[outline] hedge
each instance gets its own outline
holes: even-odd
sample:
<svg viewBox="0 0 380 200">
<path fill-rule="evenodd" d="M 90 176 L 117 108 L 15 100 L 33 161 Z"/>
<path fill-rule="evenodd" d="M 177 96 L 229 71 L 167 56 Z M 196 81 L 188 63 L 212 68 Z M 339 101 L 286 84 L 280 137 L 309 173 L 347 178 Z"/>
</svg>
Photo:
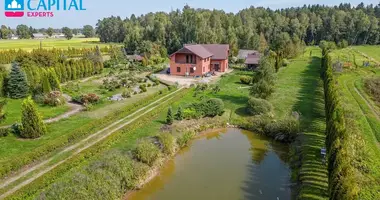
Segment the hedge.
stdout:
<svg viewBox="0 0 380 200">
<path fill-rule="evenodd" d="M 146 124 L 146 121 L 149 121 L 163 112 L 170 105 L 174 102 L 182 98 L 186 94 L 187 90 L 183 90 L 176 94 L 174 98 L 157 107 L 156 109 L 150 112 L 131 123 L 122 129 L 114 133 L 100 142 L 89 148 L 83 151 L 79 154 L 68 160 L 64 163 L 58 166 L 49 172 L 33 181 L 32 183 L 25 186 L 11 195 L 5 199 L 35 199 L 36 194 L 47 187 L 62 176 L 66 172 L 74 168 L 80 167 L 80 164 L 86 161 L 90 158 L 99 158 L 100 154 L 101 153 L 108 149 L 120 139 L 124 135 L 130 134 L 138 128 Z"/>
<path fill-rule="evenodd" d="M 43 156 L 59 148 L 72 143 L 90 134 L 95 130 L 100 129 L 105 127 L 113 121 L 137 110 L 145 105 L 155 101 L 157 99 L 159 99 L 155 97 L 163 96 L 158 92 L 140 101 L 112 113 L 101 119 L 95 120 L 77 129 L 66 135 L 37 148 L 34 150 L 16 157 L 7 159 L 0 162 L 0 178 L 2 178 L 11 172 L 17 170 L 26 165 L 36 161 Z M 164 94 L 168 93 L 167 89 Z"/>
<path fill-rule="evenodd" d="M 346 122 L 344 110 L 338 92 L 338 88 L 334 77 L 331 58 L 328 53 L 328 49 L 323 49 L 322 68 L 322 77 L 324 81 L 325 104 L 326 120 L 326 146 L 328 154 L 329 189 L 329 195 L 331 200 L 350 199 L 359 199 L 360 189 L 360 185 L 359 181 L 353 181 L 354 174 L 358 171 L 352 164 L 355 158 L 351 157 L 349 152 L 352 152 L 351 146 L 355 143 L 350 137 Z"/>
</svg>

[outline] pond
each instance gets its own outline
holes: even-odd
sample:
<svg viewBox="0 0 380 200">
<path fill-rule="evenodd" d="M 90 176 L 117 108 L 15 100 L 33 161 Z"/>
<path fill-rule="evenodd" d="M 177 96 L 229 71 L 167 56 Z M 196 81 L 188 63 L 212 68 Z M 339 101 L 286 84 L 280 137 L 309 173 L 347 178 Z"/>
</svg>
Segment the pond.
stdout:
<svg viewBox="0 0 380 200">
<path fill-rule="evenodd" d="M 140 190 L 129 194 L 125 199 L 138 200 L 148 199 L 161 200 L 174 200 L 178 199 L 185 200 L 208 200 L 212 199 L 225 200 L 251 199 L 280 200 L 286 200 L 291 199 L 291 194 L 290 169 L 288 165 L 288 146 L 283 144 L 276 143 L 264 137 L 258 135 L 251 132 L 238 129 L 224 129 L 218 131 L 205 134 L 193 141 L 191 145 L 185 149 L 181 150 L 177 156 L 167 162 L 161 170 L 158 176 L 148 183 Z"/>
</svg>

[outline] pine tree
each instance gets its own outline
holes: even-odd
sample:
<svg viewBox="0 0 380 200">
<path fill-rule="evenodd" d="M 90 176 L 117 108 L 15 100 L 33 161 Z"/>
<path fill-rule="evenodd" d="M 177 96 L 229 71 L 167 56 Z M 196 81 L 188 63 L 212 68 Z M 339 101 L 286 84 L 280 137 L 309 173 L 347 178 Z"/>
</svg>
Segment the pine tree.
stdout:
<svg viewBox="0 0 380 200">
<path fill-rule="evenodd" d="M 173 120 L 174 122 L 173 117 L 172 109 L 173 108 L 169 107 L 166 120 L 167 124 L 169 125 L 173 124 Z"/>
<path fill-rule="evenodd" d="M 57 91 L 61 91 L 60 81 L 59 80 L 54 70 L 55 69 L 49 69 L 48 72 L 48 76 L 50 85 L 52 90 Z"/>
<path fill-rule="evenodd" d="M 179 121 L 183 120 L 183 110 L 181 106 L 179 106 L 178 110 L 175 116 L 175 119 Z"/>
<path fill-rule="evenodd" d="M 25 74 L 22 70 L 18 64 L 13 64 L 12 67 L 9 77 L 8 85 L 7 89 L 8 87 L 9 96 L 14 99 L 19 99 L 28 96 L 28 92 L 29 90 L 28 85 L 27 78 Z"/>
<path fill-rule="evenodd" d="M 36 108 L 36 106 L 32 99 L 30 97 L 26 99 L 25 99 L 22 104 L 22 116 L 21 120 L 22 122 L 22 126 L 21 137 L 25 138 L 29 138 L 34 139 L 32 138 L 37 138 L 47 133 L 45 125 L 42 120 L 42 118 L 39 114 Z"/>
</svg>

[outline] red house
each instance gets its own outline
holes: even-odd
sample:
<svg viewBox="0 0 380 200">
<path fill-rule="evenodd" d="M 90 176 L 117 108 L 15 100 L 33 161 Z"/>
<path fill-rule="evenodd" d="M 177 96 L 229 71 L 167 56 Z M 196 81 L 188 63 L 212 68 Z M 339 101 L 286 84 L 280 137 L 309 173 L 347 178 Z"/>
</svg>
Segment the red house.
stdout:
<svg viewBox="0 0 380 200">
<path fill-rule="evenodd" d="M 206 74 L 210 72 L 223 72 L 227 71 L 228 67 L 229 44 L 197 44 L 193 45 L 189 44 L 190 45 L 184 45 L 184 47 L 171 55 L 170 56 L 170 75 L 189 76 L 201 76 Z"/>
</svg>

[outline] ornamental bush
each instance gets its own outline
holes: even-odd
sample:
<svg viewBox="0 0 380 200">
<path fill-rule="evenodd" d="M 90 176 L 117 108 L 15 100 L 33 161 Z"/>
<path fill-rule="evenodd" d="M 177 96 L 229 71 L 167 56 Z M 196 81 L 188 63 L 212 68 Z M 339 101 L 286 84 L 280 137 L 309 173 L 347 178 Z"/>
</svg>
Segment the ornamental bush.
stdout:
<svg viewBox="0 0 380 200">
<path fill-rule="evenodd" d="M 266 114 L 272 111 L 273 107 L 269 102 L 263 99 L 260 99 L 252 97 L 252 98 L 249 99 L 247 108 L 249 113 L 253 115 L 259 115 Z"/>
<path fill-rule="evenodd" d="M 172 134 L 168 133 L 162 133 L 164 134 L 160 134 L 158 137 L 160 144 L 161 144 L 162 152 L 167 155 L 173 155 L 175 153 L 176 149 L 176 142 L 175 138 Z"/>
<path fill-rule="evenodd" d="M 45 105 L 56 106 L 62 105 L 66 103 L 66 101 L 64 97 L 62 96 L 61 92 L 57 91 L 53 91 L 45 95 L 44 99 L 44 103 Z"/>
<path fill-rule="evenodd" d="M 25 99 L 22 104 L 22 115 L 21 119 L 22 123 L 21 137 L 26 138 L 34 139 L 46 134 L 46 128 L 44 123 L 43 122 L 42 118 L 37 111 L 36 106 L 32 99 L 30 97 L 26 99 Z"/>
<path fill-rule="evenodd" d="M 248 76 L 241 76 L 240 79 L 241 83 L 249 85 L 249 83 L 250 85 L 252 81 L 252 77 Z"/>
</svg>

